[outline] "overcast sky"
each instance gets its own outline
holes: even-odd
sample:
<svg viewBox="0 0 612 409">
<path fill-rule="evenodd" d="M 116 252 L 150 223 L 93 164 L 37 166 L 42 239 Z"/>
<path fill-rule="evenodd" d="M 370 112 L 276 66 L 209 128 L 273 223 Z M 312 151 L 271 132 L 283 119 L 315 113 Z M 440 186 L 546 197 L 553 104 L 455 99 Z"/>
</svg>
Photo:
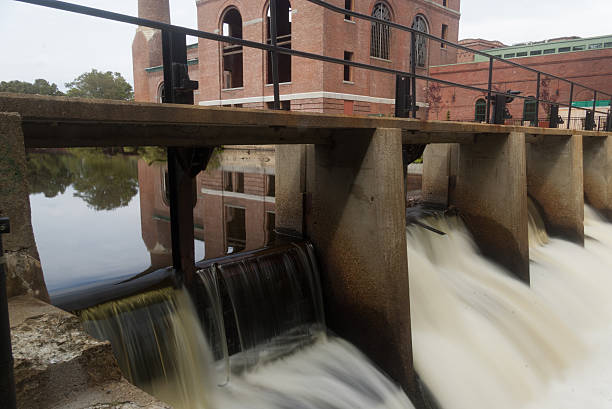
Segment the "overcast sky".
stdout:
<svg viewBox="0 0 612 409">
<path fill-rule="evenodd" d="M 44 78 L 64 89 L 64 83 L 93 68 L 104 71 L 118 71 L 132 83 L 131 44 L 135 30 L 134 26 L 31 5 L 11 0 L 0 0 L 0 82 L 16 79 L 31 82 L 37 78 Z M 460 38 L 482 38 L 501 41 L 507 44 L 565 36 L 575 35 L 584 37 L 611 34 L 612 0 L 585 0 L 578 2 L 574 0 L 462 0 Z M 195 0 L 170 0 L 172 23 L 197 29 Z M 137 0 L 72 0 L 76 3 L 131 15 L 137 15 Z"/>
</svg>

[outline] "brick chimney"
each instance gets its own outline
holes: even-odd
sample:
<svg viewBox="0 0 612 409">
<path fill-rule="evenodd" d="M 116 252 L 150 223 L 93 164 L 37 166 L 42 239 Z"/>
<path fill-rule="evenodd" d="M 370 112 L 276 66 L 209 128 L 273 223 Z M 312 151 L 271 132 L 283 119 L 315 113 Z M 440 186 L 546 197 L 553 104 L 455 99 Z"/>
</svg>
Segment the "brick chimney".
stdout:
<svg viewBox="0 0 612 409">
<path fill-rule="evenodd" d="M 162 46 L 161 31 L 146 27 L 138 26 L 132 45 L 132 52 L 134 76 L 134 86 L 135 100 L 143 102 L 155 102 L 157 97 L 157 89 L 150 89 L 150 86 L 145 68 L 162 65 Z M 138 17 L 166 23 L 170 23 L 169 0 L 138 0 Z"/>
</svg>

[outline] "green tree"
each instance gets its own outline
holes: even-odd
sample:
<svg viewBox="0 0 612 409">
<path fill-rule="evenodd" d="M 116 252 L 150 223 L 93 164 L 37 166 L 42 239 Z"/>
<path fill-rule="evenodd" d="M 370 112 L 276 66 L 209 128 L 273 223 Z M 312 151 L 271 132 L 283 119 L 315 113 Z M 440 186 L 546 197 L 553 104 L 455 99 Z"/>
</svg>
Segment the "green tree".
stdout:
<svg viewBox="0 0 612 409">
<path fill-rule="evenodd" d="M 133 95 L 132 86 L 117 72 L 113 73 L 109 71 L 103 72 L 92 69 L 91 72 L 84 73 L 71 82 L 64 84 L 68 88 L 67 95 L 71 97 L 106 99 L 121 100 L 133 100 Z"/>
<path fill-rule="evenodd" d="M 15 80 L 6 82 L 5 81 L 0 82 L 0 92 L 10 92 L 28 94 L 48 95 L 55 96 L 60 96 L 65 95 L 58 88 L 54 82 L 50 84 L 47 80 L 41 79 L 37 79 L 32 83 Z"/>
</svg>

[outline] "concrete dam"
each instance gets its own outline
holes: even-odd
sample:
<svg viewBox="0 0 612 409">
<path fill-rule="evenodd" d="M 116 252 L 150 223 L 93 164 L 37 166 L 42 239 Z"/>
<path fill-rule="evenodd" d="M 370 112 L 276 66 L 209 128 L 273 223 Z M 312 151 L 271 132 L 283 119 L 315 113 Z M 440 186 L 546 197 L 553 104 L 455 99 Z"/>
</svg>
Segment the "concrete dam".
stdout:
<svg viewBox="0 0 612 409">
<path fill-rule="evenodd" d="M 508 91 L 461 85 L 486 97 L 486 120 L 474 123 L 417 119 L 418 84 L 436 80 L 416 70 L 417 35 L 451 45 L 448 41 L 395 24 L 412 37 L 410 71 L 400 71 L 279 47 L 274 40 L 266 44 L 58 2 L 31 0 L 35 3 L 160 30 L 164 46 L 164 103 L 125 102 L 0 93 L 0 171 L 4 178 L 0 200 L 0 231 L 6 243 L 6 286 L 2 266 L 1 311 L 3 373 L 0 390 L 9 407 L 152 408 L 457 409 L 480 408 L 609 408 L 612 397 L 611 327 L 612 241 L 612 115 L 601 130 L 595 130 L 597 90 L 583 130 L 569 127 L 573 103 L 570 97 L 567 127 L 559 127 L 558 104 L 544 127 L 507 124 L 505 101 L 519 96 Z M 66 298 L 50 307 L 32 227 L 26 177 L 27 150 L 119 147 L 163 147 L 165 164 L 155 171 L 165 187 L 159 198 L 167 203 L 168 217 L 156 216 L 166 224 L 168 240 L 157 244 L 166 264 L 123 279 L 88 283 L 87 291 Z M 394 116 L 361 116 L 280 110 L 278 67 L 272 67 L 273 110 L 193 105 L 195 84 L 187 74 L 186 34 L 270 52 L 272 65 L 280 54 L 391 74 L 397 85 Z M 203 188 L 195 182 L 198 174 L 208 171 L 218 147 L 274 145 L 274 190 L 274 239 L 254 249 L 237 239 L 223 256 L 197 260 L 194 209 Z M 407 207 L 407 165 L 422 157 L 419 204 Z M 348 10 L 349 15 L 382 25 L 379 19 Z M 243 187 L 229 192 L 235 197 L 246 197 Z M 230 183 L 243 186 L 245 181 L 233 175 Z M 261 197 L 263 212 L 270 196 Z M 548 104 L 538 92 L 536 103 Z"/>
</svg>

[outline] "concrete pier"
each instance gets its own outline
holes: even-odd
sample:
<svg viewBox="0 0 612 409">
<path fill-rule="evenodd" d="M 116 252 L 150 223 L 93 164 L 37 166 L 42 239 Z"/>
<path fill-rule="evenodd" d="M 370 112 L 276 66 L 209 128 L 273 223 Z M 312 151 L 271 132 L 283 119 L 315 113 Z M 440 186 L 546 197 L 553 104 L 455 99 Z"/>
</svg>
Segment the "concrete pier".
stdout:
<svg viewBox="0 0 612 409">
<path fill-rule="evenodd" d="M 539 135 L 534 138 L 533 142 L 527 144 L 527 187 L 528 193 L 538 204 L 549 234 L 562 237 L 582 245 L 584 241 L 583 153 L 582 136 L 578 135 L 559 136 L 553 135 Z"/>
<path fill-rule="evenodd" d="M 602 213 L 607 219 L 612 221 L 612 139 L 608 136 L 583 136 L 584 185 L 584 197 L 588 204 L 589 204 Z"/>
<path fill-rule="evenodd" d="M 24 144 L 24 136 L 22 131 L 20 115 L 15 113 L 0 113 L 0 216 L 9 217 L 11 222 L 11 233 L 3 235 L 3 245 L 6 253 L 7 293 L 8 297 L 28 294 L 45 301 L 49 301 L 49 297 L 44 280 L 39 256 L 34 237 L 31 221 L 29 194 L 29 190 L 26 171 L 26 158 Z"/>
<path fill-rule="evenodd" d="M 322 281 L 329 327 L 359 347 L 408 391 L 414 392 L 414 379 L 411 350 L 409 288 L 405 231 L 405 216 L 401 148 L 401 130 L 396 129 L 352 131 L 351 138 L 339 134 L 331 145 L 314 147 L 314 157 L 309 158 L 308 186 L 312 199 L 307 216 L 307 233 L 317 249 L 322 269 Z"/>
<path fill-rule="evenodd" d="M 508 134 L 482 135 L 478 137 L 475 143 L 460 145 L 457 166 L 456 186 L 451 194 L 451 204 L 459 208 L 468 226 L 484 255 L 496 261 L 519 277 L 523 281 L 529 283 L 529 257 L 527 224 L 528 216 L 527 204 L 525 134 L 520 132 L 512 132 Z"/>
</svg>

